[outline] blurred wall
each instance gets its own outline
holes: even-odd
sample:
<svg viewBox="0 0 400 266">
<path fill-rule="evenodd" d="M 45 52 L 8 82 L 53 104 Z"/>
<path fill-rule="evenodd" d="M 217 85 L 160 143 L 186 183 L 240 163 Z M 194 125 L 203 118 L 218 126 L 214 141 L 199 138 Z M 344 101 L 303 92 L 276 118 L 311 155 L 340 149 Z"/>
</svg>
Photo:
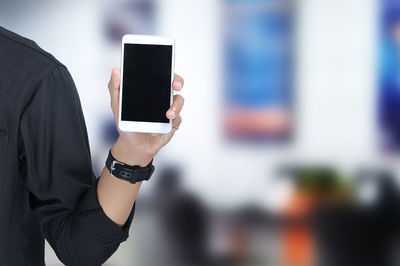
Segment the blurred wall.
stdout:
<svg viewBox="0 0 400 266">
<path fill-rule="evenodd" d="M 373 0 L 329 1 L 305 0 L 299 2 L 299 17 L 298 54 L 299 58 L 298 73 L 299 130 L 298 138 L 299 150 L 317 157 L 321 156 L 336 161 L 345 161 L 352 162 L 367 159 L 375 156 L 376 147 L 375 111 L 376 68 L 375 63 L 378 27 L 379 1 Z"/>
<path fill-rule="evenodd" d="M 295 90 L 297 127 L 294 144 L 283 147 L 232 145 L 223 142 L 220 125 L 221 67 L 220 22 L 221 2 L 213 0 L 194 1 L 172 0 L 157 2 L 157 34 L 173 36 L 177 42 L 176 71 L 186 78 L 186 86 L 183 93 L 187 102 L 183 113 L 184 123 L 176 138 L 159 154 L 159 160 L 177 162 L 185 169 L 187 184 L 199 191 L 213 203 L 218 202 L 235 205 L 239 201 L 262 195 L 265 191 L 253 189 L 264 185 L 274 166 L 283 159 L 290 158 L 328 160 L 336 162 L 365 160 L 375 157 L 374 101 L 375 89 L 375 48 L 377 8 L 377 0 L 298 0 L 297 21 L 298 33 L 296 47 L 298 52 L 297 79 Z M 52 53 L 70 69 L 80 92 L 93 151 L 102 150 L 101 159 L 107 147 L 98 147 L 100 117 L 106 114 L 110 115 L 107 85 L 110 69 L 119 66 L 119 47 L 111 50 L 102 39 L 101 17 L 109 1 L 49 1 L 45 0 L 31 1 L 0 1 L 0 24 L 34 40 L 45 49 Z M 232 194 L 217 193 L 222 188 L 231 190 Z M 252 181 L 243 183 L 243 177 Z"/>
</svg>

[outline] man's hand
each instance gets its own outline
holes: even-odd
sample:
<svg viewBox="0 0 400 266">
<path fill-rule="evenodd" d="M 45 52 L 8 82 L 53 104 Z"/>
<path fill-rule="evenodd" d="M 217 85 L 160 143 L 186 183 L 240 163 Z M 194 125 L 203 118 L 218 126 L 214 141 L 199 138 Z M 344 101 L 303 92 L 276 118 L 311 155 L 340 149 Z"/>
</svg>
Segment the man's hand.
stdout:
<svg viewBox="0 0 400 266">
<path fill-rule="evenodd" d="M 129 165 L 133 165 L 146 166 L 160 149 L 170 141 L 174 134 L 178 129 L 182 120 L 180 115 L 184 102 L 183 97 L 175 94 L 173 103 L 171 107 L 166 113 L 166 117 L 173 120 L 173 127 L 170 133 L 166 134 L 132 133 L 119 131 L 120 135 L 112 150 L 113 156 L 119 161 Z M 102 174 L 98 181 L 97 190 L 98 200 L 105 214 L 113 221 L 121 227 L 125 224 L 130 213 L 140 187 L 142 182 L 132 184 L 123 180 L 116 178 L 104 167 Z M 111 98 L 111 106 L 113 111 L 116 124 L 118 129 L 118 119 L 120 84 L 120 71 L 117 69 L 113 69 L 111 79 L 108 86 Z M 183 88 L 184 80 L 176 74 L 173 84 L 173 89 L 178 92 Z"/>
<path fill-rule="evenodd" d="M 111 79 L 108 86 L 111 98 L 111 106 L 120 136 L 112 149 L 112 154 L 117 160 L 129 165 L 138 165 L 143 166 L 147 165 L 160 149 L 170 141 L 176 131 L 178 130 L 182 120 L 180 113 L 184 104 L 184 98 L 180 95 L 174 95 L 173 103 L 169 110 L 165 114 L 168 119 L 172 119 L 173 125 L 172 130 L 167 134 L 132 133 L 120 131 L 118 125 L 119 100 L 120 86 L 120 70 L 116 69 L 113 69 Z M 173 88 L 176 92 L 182 90 L 184 83 L 183 78 L 176 74 L 173 83 Z"/>
</svg>

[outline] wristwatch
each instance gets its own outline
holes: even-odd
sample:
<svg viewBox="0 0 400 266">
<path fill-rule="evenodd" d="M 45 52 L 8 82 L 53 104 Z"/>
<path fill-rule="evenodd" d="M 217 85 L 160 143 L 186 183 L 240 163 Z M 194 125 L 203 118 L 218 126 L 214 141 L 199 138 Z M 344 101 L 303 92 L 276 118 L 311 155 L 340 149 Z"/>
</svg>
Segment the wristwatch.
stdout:
<svg viewBox="0 0 400 266">
<path fill-rule="evenodd" d="M 106 166 L 110 173 L 117 178 L 127 181 L 133 184 L 144 181 L 148 181 L 152 175 L 154 171 L 155 167 L 152 163 L 153 159 L 151 161 L 147 166 L 143 167 L 137 166 L 138 165 L 133 166 L 127 165 L 123 163 L 116 160 L 113 156 L 110 149 L 106 162 Z"/>
</svg>

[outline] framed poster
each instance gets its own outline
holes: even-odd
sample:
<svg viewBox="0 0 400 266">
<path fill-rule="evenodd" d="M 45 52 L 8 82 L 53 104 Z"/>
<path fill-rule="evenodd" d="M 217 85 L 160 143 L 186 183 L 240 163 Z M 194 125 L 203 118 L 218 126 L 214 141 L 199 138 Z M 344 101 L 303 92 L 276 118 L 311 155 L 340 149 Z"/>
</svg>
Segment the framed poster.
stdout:
<svg viewBox="0 0 400 266">
<path fill-rule="evenodd" d="M 224 7 L 223 48 L 224 54 L 224 93 L 223 126 L 225 136 L 236 141 L 286 141 L 290 139 L 293 126 L 292 112 L 293 62 L 292 58 L 293 20 L 293 9 L 292 0 L 224 0 Z"/>
</svg>

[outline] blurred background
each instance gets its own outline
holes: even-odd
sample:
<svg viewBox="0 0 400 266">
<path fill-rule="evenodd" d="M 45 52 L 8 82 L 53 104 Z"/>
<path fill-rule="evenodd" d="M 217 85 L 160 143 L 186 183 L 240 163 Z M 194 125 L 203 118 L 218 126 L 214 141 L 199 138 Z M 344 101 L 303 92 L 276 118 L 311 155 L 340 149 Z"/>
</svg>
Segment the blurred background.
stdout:
<svg viewBox="0 0 400 266">
<path fill-rule="evenodd" d="M 95 173 L 100 175 L 108 150 L 117 137 L 109 102 L 107 84 L 113 67 L 119 67 L 121 38 L 126 33 L 166 35 L 176 39 L 176 72 L 185 77 L 183 123 L 172 142 L 155 157 L 156 172 L 151 181 L 143 186 L 137 201 L 137 211 L 129 238 L 105 265 L 111 266 L 208 265 L 364 265 L 400 265 L 399 211 L 400 199 L 399 165 L 400 135 L 400 1 L 390 0 L 62 0 L 0 0 L 0 25 L 35 41 L 67 66 L 75 80 L 80 96 L 87 124 Z M 61 265 L 48 245 L 45 259 L 49 266 Z"/>
</svg>

